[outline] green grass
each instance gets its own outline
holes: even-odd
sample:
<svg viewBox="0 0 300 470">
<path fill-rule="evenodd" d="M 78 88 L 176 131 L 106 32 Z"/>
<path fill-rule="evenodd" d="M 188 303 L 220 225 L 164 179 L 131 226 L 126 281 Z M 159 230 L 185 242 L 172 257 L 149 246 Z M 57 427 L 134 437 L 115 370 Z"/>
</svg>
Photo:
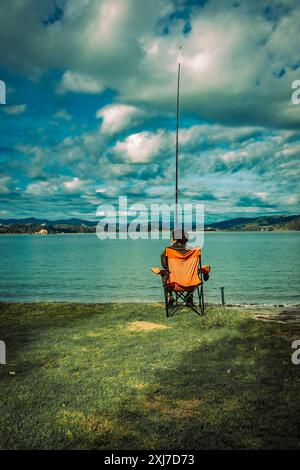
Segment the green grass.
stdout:
<svg viewBox="0 0 300 470">
<path fill-rule="evenodd" d="M 300 337 L 299 327 L 257 321 L 241 311 L 210 307 L 205 318 L 186 312 L 166 320 L 162 305 L 150 304 L 115 304 L 107 305 L 46 303 L 24 304 L 4 304 L 0 305 L 0 339 L 5 340 L 7 347 L 8 364 L 0 367 L 0 447 L 11 449 L 55 448 L 122 449 L 182 449 L 299 448 L 298 426 L 299 420 L 299 368 L 291 363 L 291 340 Z M 135 323 L 140 321 L 150 322 L 161 328 L 152 329 L 150 325 Z"/>
</svg>

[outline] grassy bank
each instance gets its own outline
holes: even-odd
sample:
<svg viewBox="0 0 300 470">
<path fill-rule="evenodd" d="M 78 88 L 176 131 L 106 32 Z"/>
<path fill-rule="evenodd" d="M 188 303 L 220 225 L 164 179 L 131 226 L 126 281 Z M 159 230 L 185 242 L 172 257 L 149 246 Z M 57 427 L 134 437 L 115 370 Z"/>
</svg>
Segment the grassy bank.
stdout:
<svg viewBox="0 0 300 470">
<path fill-rule="evenodd" d="M 291 364 L 291 341 L 300 337 L 299 326 L 255 321 L 247 312 L 213 307 L 204 318 L 188 312 L 169 319 L 165 319 L 162 305 L 111 304 L 103 305 L 37 303 L 33 304 L 0 304 L 0 338 L 6 342 L 8 364 L 0 367 L 0 448 L 62 448 L 147 449 L 262 448 L 300 448 L 297 427 L 299 420 L 299 367 Z"/>
</svg>

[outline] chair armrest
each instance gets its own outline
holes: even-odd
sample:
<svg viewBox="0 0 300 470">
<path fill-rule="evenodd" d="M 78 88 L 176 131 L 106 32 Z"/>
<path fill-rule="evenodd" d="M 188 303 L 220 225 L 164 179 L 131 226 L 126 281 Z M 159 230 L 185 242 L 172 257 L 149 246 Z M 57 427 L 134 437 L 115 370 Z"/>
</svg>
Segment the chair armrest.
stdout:
<svg viewBox="0 0 300 470">
<path fill-rule="evenodd" d="M 168 274 L 168 270 L 159 268 L 158 267 L 155 267 L 151 268 L 151 271 L 155 274 L 161 274 L 159 275 L 164 276 L 167 272 Z"/>
<path fill-rule="evenodd" d="M 201 271 L 203 274 L 210 273 L 211 269 L 211 266 L 207 265 L 205 265 L 201 267 Z"/>
<path fill-rule="evenodd" d="M 161 269 L 157 267 L 153 267 L 152 269 L 151 267 L 151 271 L 155 274 L 160 274 Z"/>
</svg>

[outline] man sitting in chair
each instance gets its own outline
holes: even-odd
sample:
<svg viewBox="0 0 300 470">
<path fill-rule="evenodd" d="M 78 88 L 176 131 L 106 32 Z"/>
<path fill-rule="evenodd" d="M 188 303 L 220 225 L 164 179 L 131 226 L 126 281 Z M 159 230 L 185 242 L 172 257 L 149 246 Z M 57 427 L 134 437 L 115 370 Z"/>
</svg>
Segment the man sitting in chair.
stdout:
<svg viewBox="0 0 300 470">
<path fill-rule="evenodd" d="M 178 251 L 182 253 L 185 253 L 189 251 L 189 248 L 185 247 L 188 241 L 188 233 L 185 231 L 181 229 L 174 229 L 172 232 L 172 244 L 167 248 L 170 248 Z M 161 263 L 163 268 L 165 269 L 167 268 L 166 255 L 166 248 L 165 248 L 161 255 Z"/>
<path fill-rule="evenodd" d="M 209 277 L 210 266 L 201 266 L 201 251 L 200 247 L 187 247 L 188 233 L 181 229 L 175 229 L 172 233 L 172 244 L 164 249 L 161 255 L 161 260 L 162 268 L 151 268 L 152 272 L 161 276 L 162 284 L 164 289 L 166 313 L 167 316 L 173 315 L 177 311 L 182 308 L 187 307 L 200 315 L 204 315 L 205 304 L 204 306 L 203 281 L 207 281 Z"/>
<path fill-rule="evenodd" d="M 167 248 L 170 248 L 180 252 L 181 253 L 186 253 L 190 250 L 186 246 L 186 245 L 188 241 L 188 234 L 185 230 L 181 229 L 174 229 L 172 232 L 172 243 L 173 244 L 168 247 Z M 161 255 L 161 264 L 164 269 L 167 269 L 166 250 L 167 249 L 165 248 Z M 174 299 L 172 293 L 169 292 L 168 295 L 169 299 L 168 299 L 170 303 L 173 303 Z M 162 271 L 162 279 L 163 285 L 166 281 L 167 277 L 167 272 L 165 276 Z M 191 293 L 190 300 L 192 300 L 192 295 Z"/>
</svg>

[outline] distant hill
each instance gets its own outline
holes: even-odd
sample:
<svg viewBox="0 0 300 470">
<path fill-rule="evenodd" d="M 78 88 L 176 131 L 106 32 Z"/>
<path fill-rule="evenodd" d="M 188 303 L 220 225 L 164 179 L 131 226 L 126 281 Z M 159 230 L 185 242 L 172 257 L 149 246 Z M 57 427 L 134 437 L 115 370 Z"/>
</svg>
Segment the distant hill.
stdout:
<svg viewBox="0 0 300 470">
<path fill-rule="evenodd" d="M 97 222 L 87 221 L 74 218 L 64 220 L 62 219 L 51 221 L 47 219 L 38 219 L 31 217 L 33 218 L 19 219 L 0 219 L 0 234 L 32 234 L 36 233 L 45 234 L 70 233 L 91 233 L 95 232 Z"/>
<path fill-rule="evenodd" d="M 300 215 L 272 215 L 270 216 L 264 216 L 253 218 L 237 218 L 214 223 L 210 224 L 209 228 L 210 227 L 213 229 L 231 231 L 263 231 L 278 230 L 282 231 L 289 230 L 300 230 Z"/>
<path fill-rule="evenodd" d="M 60 219 L 53 221 L 46 219 L 37 219 L 32 217 L 23 219 L 0 219 L 0 234 L 11 233 L 11 234 L 22 233 L 28 234 L 39 233 L 43 234 L 68 233 L 91 233 L 95 232 L 97 222 L 84 220 L 75 218 L 67 219 Z M 300 215 L 272 215 L 270 216 L 262 216 L 254 218 L 238 218 L 212 223 L 204 229 L 210 231 L 277 231 L 300 230 Z"/>
<path fill-rule="evenodd" d="M 0 223 L 4 225 L 17 224 L 23 224 L 21 225 L 30 224 L 38 224 L 43 225 L 41 224 L 50 225 L 56 224 L 71 225 L 81 225 L 94 226 L 98 223 L 97 222 L 89 221 L 75 218 L 67 219 L 60 219 L 52 221 L 47 219 L 39 219 L 32 217 L 28 218 L 18 219 L 0 219 Z"/>
</svg>

